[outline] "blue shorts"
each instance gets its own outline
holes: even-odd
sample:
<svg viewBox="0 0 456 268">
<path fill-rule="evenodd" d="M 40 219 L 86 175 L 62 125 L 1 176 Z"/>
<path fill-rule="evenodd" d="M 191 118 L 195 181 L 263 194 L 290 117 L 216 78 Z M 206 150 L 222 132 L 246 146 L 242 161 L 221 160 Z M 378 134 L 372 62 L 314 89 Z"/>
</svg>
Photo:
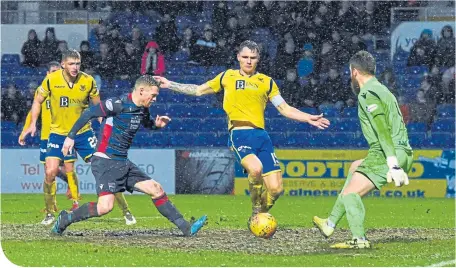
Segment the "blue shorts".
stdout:
<svg viewBox="0 0 456 268">
<path fill-rule="evenodd" d="M 53 133 L 50 134 L 47 146 L 47 153 L 46 158 L 56 158 L 64 161 L 65 162 L 73 162 L 77 160 L 76 151 L 82 159 L 86 162 L 88 162 L 94 152 L 97 142 L 97 138 L 92 130 L 89 130 L 80 134 L 76 135 L 75 140 L 74 148 L 71 153 L 64 157 L 62 152 L 63 144 L 66 136 Z"/>
<path fill-rule="evenodd" d="M 40 161 L 41 163 L 45 163 L 46 156 L 47 152 L 47 145 L 48 141 L 47 139 L 45 140 L 41 140 L 40 143 Z"/>
<path fill-rule="evenodd" d="M 229 147 L 233 150 L 238 161 L 241 163 L 242 159 L 248 155 L 253 154 L 257 156 L 261 162 L 263 166 L 263 170 L 262 172 L 263 176 L 268 174 L 274 172 L 280 171 L 280 167 L 279 162 L 275 154 L 271 139 L 265 130 L 261 129 L 235 129 L 230 131 L 230 139 L 228 143 Z"/>
</svg>

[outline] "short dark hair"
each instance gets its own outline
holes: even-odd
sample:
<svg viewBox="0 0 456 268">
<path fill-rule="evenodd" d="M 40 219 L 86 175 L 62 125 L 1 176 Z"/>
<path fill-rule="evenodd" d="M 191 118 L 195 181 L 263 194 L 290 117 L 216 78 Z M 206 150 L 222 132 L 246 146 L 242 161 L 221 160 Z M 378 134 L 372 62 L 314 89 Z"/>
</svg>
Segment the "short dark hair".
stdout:
<svg viewBox="0 0 456 268">
<path fill-rule="evenodd" d="M 376 69 L 376 61 L 374 57 L 369 52 L 362 50 L 363 51 L 359 51 L 350 58 L 349 63 L 350 67 L 356 69 L 363 74 L 375 75 Z"/>
<path fill-rule="evenodd" d="M 159 87 L 160 86 L 160 82 L 154 79 L 153 76 L 149 75 L 142 75 L 136 80 L 134 88 L 136 88 L 135 89 L 141 85 L 151 86 L 155 86 Z"/>
<path fill-rule="evenodd" d="M 60 63 L 59 63 L 56 61 L 52 61 L 47 64 L 47 69 L 50 71 L 51 68 L 54 67 L 59 67 L 59 68 L 61 67 Z"/>
<path fill-rule="evenodd" d="M 66 60 L 68 58 L 72 58 L 81 59 L 81 57 L 79 53 L 79 52 L 74 49 L 69 49 L 63 52 L 62 53 L 62 61 Z"/>
<path fill-rule="evenodd" d="M 261 53 L 259 45 L 255 42 L 250 40 L 246 40 L 241 43 L 238 48 L 238 53 L 240 53 L 244 47 L 246 47 L 253 51 L 257 50 L 258 56 Z"/>
</svg>

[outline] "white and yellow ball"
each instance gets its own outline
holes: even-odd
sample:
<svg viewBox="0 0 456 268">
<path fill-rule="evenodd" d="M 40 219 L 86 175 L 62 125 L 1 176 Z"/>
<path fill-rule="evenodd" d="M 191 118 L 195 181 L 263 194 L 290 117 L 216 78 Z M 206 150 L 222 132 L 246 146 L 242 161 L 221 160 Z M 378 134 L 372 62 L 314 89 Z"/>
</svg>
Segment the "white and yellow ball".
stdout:
<svg viewBox="0 0 456 268">
<path fill-rule="evenodd" d="M 270 214 L 268 213 L 259 213 L 250 218 L 249 224 L 249 228 L 252 233 L 253 234 L 258 237 L 263 238 L 271 238 L 275 233 L 277 229 L 277 223 L 276 219 Z"/>
</svg>

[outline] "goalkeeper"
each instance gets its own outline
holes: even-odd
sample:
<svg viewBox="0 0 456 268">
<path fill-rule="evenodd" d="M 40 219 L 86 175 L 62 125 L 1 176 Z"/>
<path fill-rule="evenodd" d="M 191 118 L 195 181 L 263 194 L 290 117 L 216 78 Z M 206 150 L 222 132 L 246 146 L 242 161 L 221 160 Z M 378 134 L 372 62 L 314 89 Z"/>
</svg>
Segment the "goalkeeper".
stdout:
<svg viewBox="0 0 456 268">
<path fill-rule="evenodd" d="M 380 189 L 388 182 L 393 182 L 398 187 L 409 184 L 407 173 L 411 168 L 413 160 L 413 151 L 409 144 L 406 128 L 396 99 L 390 91 L 375 78 L 375 60 L 371 54 L 365 51 L 358 51 L 350 60 L 351 88 L 358 97 L 358 114 L 363 133 L 370 147 L 366 158 L 354 162 L 351 167 L 345 184 L 328 218 L 322 219 L 316 216 L 312 219 L 315 225 L 325 237 L 331 236 L 338 222 L 346 214 L 350 229 L 352 233 L 352 239 L 346 242 L 332 245 L 331 248 L 355 249 L 360 248 L 370 248 L 371 244 L 366 237 L 364 226 L 365 210 L 361 197 L 365 195 L 375 188 Z"/>
</svg>

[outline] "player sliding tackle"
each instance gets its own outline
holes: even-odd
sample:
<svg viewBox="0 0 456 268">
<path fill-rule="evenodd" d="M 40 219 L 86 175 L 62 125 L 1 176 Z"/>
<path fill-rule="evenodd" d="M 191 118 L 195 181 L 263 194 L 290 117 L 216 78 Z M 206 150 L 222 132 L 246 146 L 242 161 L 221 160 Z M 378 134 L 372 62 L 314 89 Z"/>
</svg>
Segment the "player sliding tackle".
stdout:
<svg viewBox="0 0 456 268">
<path fill-rule="evenodd" d="M 115 198 L 114 194 L 125 191 L 133 192 L 135 190 L 151 195 L 153 203 L 161 214 L 178 227 L 185 236 L 195 235 L 202 227 L 208 218 L 204 216 L 192 224 L 185 220 L 181 214 L 171 202 L 159 183 L 152 179 L 128 159 L 127 155 L 133 139 L 141 124 L 146 128 L 153 130 L 165 127 L 170 120 L 167 116 L 157 116 L 155 121 L 150 119 L 149 107 L 155 102 L 159 92 L 159 82 L 146 75 L 137 79 L 133 91 L 118 98 L 108 99 L 86 110 L 76 122 L 65 139 L 62 150 L 63 155 L 68 155 L 74 147 L 76 134 L 89 120 L 99 117 L 107 118 L 102 131 L 102 139 L 92 159 L 92 172 L 95 178 L 98 197 L 98 202 L 86 203 L 69 214 L 65 210 L 61 211 L 52 230 L 56 234 L 62 234 L 65 229 L 73 223 L 95 217 L 99 217 L 112 211 Z"/>
<path fill-rule="evenodd" d="M 323 130 L 329 126 L 329 121 L 321 115 L 310 115 L 288 105 L 281 96 L 277 85 L 273 79 L 266 75 L 256 72 L 256 68 L 260 58 L 260 49 L 254 41 L 245 41 L 240 44 L 237 56 L 240 66 L 239 70 L 230 69 L 221 73 L 211 80 L 201 85 L 181 84 L 170 81 L 162 77 L 154 77 L 161 82 L 160 87 L 190 95 L 199 96 L 224 91 L 223 107 L 228 117 L 228 127 L 230 134 L 229 144 L 237 159 L 248 173 L 249 187 L 252 204 L 252 215 L 261 212 L 268 212 L 272 207 L 283 191 L 282 178 L 279 162 L 275 154 L 271 140 L 265 129 L 264 112 L 268 99 L 276 107 L 283 116 L 301 122 L 308 123 Z M 263 190 L 263 182 L 265 187 Z"/>
<path fill-rule="evenodd" d="M 380 189 L 388 182 L 394 182 L 397 187 L 410 184 L 406 173 L 411 169 L 413 161 L 413 151 L 409 144 L 406 128 L 396 99 L 390 91 L 375 78 L 376 63 L 372 55 L 365 51 L 360 51 L 350 58 L 351 88 L 358 97 L 358 114 L 363 133 L 370 147 L 366 158 L 356 161 L 351 165 L 347 179 L 341 193 L 336 202 L 328 219 L 322 219 L 315 216 L 312 221 L 325 237 L 332 236 L 335 226 L 346 213 L 349 225 L 353 238 L 345 243 L 340 243 L 330 246 L 334 248 L 370 248 L 372 244 L 367 240 L 364 228 L 365 209 L 361 198 L 375 188 Z"/>
</svg>

